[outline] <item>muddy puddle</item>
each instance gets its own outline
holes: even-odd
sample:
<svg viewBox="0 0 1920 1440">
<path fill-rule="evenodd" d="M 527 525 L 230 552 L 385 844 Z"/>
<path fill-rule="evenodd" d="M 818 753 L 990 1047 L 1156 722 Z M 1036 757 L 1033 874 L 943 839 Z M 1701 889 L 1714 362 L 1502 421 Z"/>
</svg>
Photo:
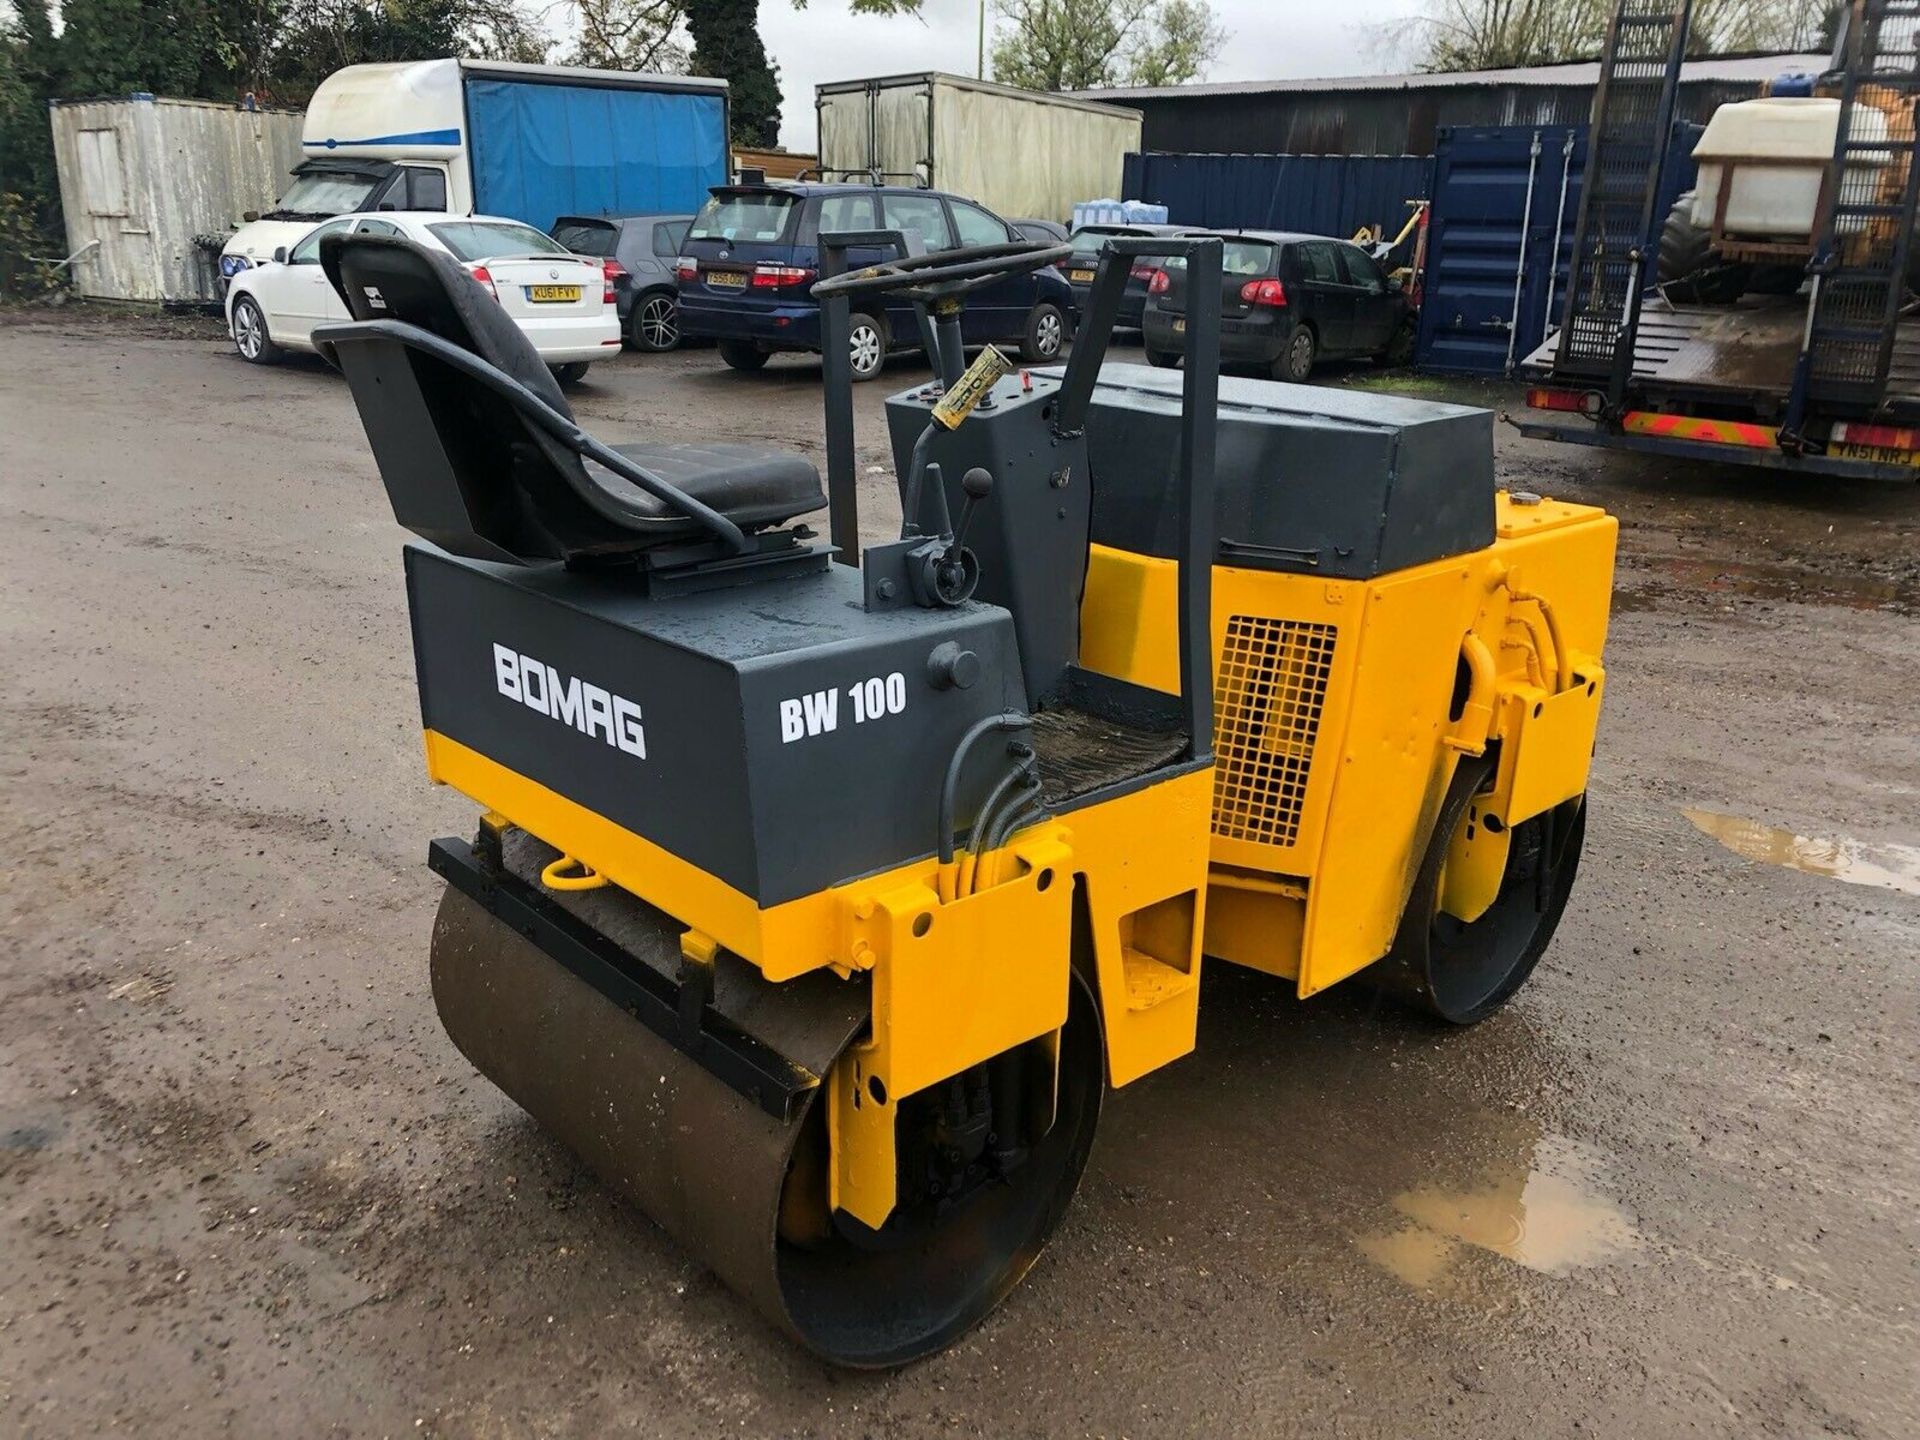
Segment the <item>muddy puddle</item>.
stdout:
<svg viewBox="0 0 1920 1440">
<path fill-rule="evenodd" d="M 1687 808 L 1682 811 L 1699 830 L 1743 858 L 1856 884 L 1888 889 L 1905 894 L 1920 895 L 1920 846 L 1888 844 L 1872 846 L 1845 838 L 1810 837 L 1748 819 L 1701 809 Z"/>
<path fill-rule="evenodd" d="M 1445 1291 L 1456 1270 L 1477 1250 L 1546 1275 L 1560 1276 L 1609 1261 L 1639 1247 L 1642 1239 L 1631 1217 L 1603 1193 L 1598 1178 L 1605 1165 L 1599 1152 L 1564 1137 L 1536 1130 L 1531 1142 L 1459 1185 L 1434 1183 L 1410 1187 L 1391 1198 L 1399 1223 L 1356 1237 L 1356 1245 L 1370 1261 L 1415 1289 Z"/>
<path fill-rule="evenodd" d="M 1685 556 L 1633 557 L 1623 566 L 1613 605 L 1617 612 L 1659 611 L 1669 597 L 1682 592 L 1692 595 L 1795 603 L 1920 616 L 1920 584 L 1860 575 L 1828 574 L 1792 566 Z"/>
</svg>

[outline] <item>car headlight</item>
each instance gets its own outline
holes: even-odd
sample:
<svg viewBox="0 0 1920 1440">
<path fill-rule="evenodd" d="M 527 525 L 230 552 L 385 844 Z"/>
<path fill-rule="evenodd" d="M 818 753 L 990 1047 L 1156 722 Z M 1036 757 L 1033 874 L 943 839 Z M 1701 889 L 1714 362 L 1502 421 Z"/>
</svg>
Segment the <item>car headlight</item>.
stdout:
<svg viewBox="0 0 1920 1440">
<path fill-rule="evenodd" d="M 220 259 L 219 266 L 220 272 L 223 278 L 230 279 L 242 270 L 250 267 L 251 263 L 247 257 L 241 255 L 223 254 Z"/>
</svg>

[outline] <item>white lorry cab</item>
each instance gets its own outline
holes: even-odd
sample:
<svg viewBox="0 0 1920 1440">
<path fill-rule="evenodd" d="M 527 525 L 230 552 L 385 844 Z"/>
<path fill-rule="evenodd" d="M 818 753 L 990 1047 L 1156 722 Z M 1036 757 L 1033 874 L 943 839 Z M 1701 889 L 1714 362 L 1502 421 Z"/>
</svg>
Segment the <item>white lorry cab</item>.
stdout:
<svg viewBox="0 0 1920 1440">
<path fill-rule="evenodd" d="M 302 159 L 274 209 L 250 216 L 223 248 L 219 267 L 223 281 L 290 248 L 318 224 L 339 215 L 385 210 L 507 216 L 548 231 L 559 215 L 697 211 L 711 186 L 726 182 L 729 162 L 726 81 L 691 77 L 447 58 L 348 66 L 324 79 L 308 104 L 302 131 Z"/>
</svg>

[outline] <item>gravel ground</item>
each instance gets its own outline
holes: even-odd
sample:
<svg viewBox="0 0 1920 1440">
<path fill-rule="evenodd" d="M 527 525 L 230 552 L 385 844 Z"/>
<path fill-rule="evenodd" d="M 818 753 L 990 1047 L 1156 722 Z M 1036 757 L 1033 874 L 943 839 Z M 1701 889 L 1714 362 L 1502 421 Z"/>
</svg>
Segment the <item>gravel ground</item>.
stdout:
<svg viewBox="0 0 1920 1440">
<path fill-rule="evenodd" d="M 1196 1055 L 1111 1097 L 1086 1185 L 1041 1266 L 990 1322 L 948 1353 L 889 1376 L 842 1376 L 800 1355 L 473 1074 L 437 1028 L 426 986 L 426 937 L 438 888 L 421 863 L 427 837 L 470 829 L 471 807 L 422 781 L 399 543 L 344 385 L 314 362 L 252 370 L 202 321 L 131 322 L 77 308 L 0 322 L 0 778 L 0 1433 L 33 1436 L 1005 1435 L 1910 1436 L 1920 1430 L 1915 1134 L 1920 934 L 1920 489 L 1863 488 L 1741 471 L 1642 465 L 1499 435 L 1508 482 L 1613 507 L 1625 530 L 1586 863 L 1558 942 L 1517 1002 L 1471 1034 L 1442 1036 L 1346 987 L 1304 1006 L 1262 977 L 1213 967 Z M 756 437 L 818 452 L 818 365 L 784 360 L 749 378 L 700 350 L 596 366 L 579 407 L 601 434 Z M 862 467 L 884 465 L 883 389 L 860 392 Z M 872 531 L 891 524 L 888 476 L 866 477 Z M 1517 403 L 1508 388 L 1438 388 L 1497 408 Z"/>
</svg>

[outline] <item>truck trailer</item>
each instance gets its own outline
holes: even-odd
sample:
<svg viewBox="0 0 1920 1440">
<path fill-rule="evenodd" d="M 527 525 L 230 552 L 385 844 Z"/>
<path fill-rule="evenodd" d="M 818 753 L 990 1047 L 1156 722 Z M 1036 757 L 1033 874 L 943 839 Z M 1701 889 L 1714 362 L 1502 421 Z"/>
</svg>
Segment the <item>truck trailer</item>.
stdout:
<svg viewBox="0 0 1920 1440">
<path fill-rule="evenodd" d="M 1691 0 L 1621 0 L 1605 56 L 1563 325 L 1520 368 L 1530 385 L 1524 434 L 1579 444 L 1804 472 L 1911 481 L 1920 477 L 1920 319 L 1915 318 L 1916 254 L 1911 242 L 1920 183 L 1915 157 L 1916 96 L 1920 96 L 1920 9 L 1905 0 L 1854 0 L 1842 14 L 1830 69 L 1818 78 L 1785 77 L 1767 97 L 1721 106 L 1694 149 L 1700 179 L 1663 217 L 1654 199 L 1671 129 L 1674 89 L 1689 36 Z"/>
<path fill-rule="evenodd" d="M 292 183 L 274 208 L 252 219 L 226 244 L 220 261 L 223 278 L 271 258 L 276 249 L 296 244 L 315 224 L 336 215 L 381 208 L 505 216 L 548 230 L 561 215 L 645 212 L 689 213 L 698 209 L 710 186 L 726 182 L 729 166 L 728 86 L 724 80 L 506 62 L 445 59 L 346 66 L 323 81 L 308 104 Z"/>
<path fill-rule="evenodd" d="M 1076 203 L 1120 193 L 1124 155 L 1140 149 L 1142 120 L 1138 112 L 1106 104 L 933 72 L 822 84 L 816 88 L 820 179 L 918 186 L 967 196 L 1003 216 L 1067 221 Z"/>
</svg>

